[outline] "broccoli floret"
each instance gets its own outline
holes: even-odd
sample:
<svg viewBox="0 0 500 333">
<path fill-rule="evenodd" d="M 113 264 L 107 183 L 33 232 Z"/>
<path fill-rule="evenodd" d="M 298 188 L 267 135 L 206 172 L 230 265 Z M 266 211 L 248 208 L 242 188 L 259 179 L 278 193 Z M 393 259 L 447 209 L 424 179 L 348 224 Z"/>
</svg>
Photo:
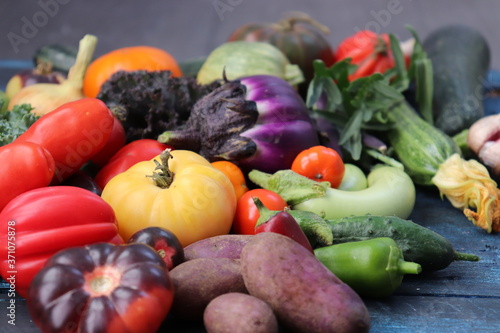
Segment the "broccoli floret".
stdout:
<svg viewBox="0 0 500 333">
<path fill-rule="evenodd" d="M 122 112 L 120 118 L 126 132 L 128 142 L 143 138 L 155 139 L 166 130 L 179 129 L 188 119 L 193 105 L 201 98 L 220 86 L 219 82 L 201 86 L 194 77 L 172 77 L 170 71 L 119 71 L 104 83 L 97 98 L 101 99 L 110 109 L 119 108 Z"/>
<path fill-rule="evenodd" d="M 11 111 L 6 111 L 0 112 L 0 146 L 6 145 L 10 143 L 27 130 L 34 122 L 41 118 L 30 111 L 34 109 L 28 104 L 23 104 L 14 106 Z"/>
</svg>

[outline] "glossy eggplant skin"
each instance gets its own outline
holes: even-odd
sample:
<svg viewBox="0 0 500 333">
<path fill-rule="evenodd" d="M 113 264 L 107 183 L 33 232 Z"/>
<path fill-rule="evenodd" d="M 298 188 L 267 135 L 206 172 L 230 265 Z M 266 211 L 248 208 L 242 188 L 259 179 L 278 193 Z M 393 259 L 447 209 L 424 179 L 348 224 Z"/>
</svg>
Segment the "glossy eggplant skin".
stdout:
<svg viewBox="0 0 500 333">
<path fill-rule="evenodd" d="M 27 301 L 29 313 L 42 332 L 133 332 L 141 333 L 156 332 L 169 312 L 173 298 L 173 286 L 164 262 L 152 248 L 143 244 L 134 244 L 114 245 L 106 243 L 99 243 L 81 247 L 74 247 L 61 251 L 50 258 L 42 269 L 35 277 L 30 287 Z"/>
<path fill-rule="evenodd" d="M 148 245 L 155 249 L 163 259 L 169 271 L 178 265 L 185 261 L 184 250 L 178 238 L 170 231 L 164 228 L 158 227 L 148 227 L 138 231 L 130 237 L 128 243 L 140 243 Z"/>
</svg>

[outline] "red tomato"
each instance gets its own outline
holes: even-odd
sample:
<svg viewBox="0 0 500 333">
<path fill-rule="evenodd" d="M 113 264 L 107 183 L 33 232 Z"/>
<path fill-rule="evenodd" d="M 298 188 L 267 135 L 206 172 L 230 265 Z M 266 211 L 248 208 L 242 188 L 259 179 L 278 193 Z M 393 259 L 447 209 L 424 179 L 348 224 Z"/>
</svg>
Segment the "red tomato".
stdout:
<svg viewBox="0 0 500 333">
<path fill-rule="evenodd" d="M 369 30 L 362 30 L 343 40 L 336 49 L 335 58 L 336 62 L 347 58 L 351 58 L 352 63 L 359 66 L 354 73 L 348 77 L 351 81 L 361 77 L 368 76 L 375 73 L 383 73 L 395 66 L 395 62 L 393 56 L 390 46 L 390 39 L 388 34 L 377 34 Z"/>
<path fill-rule="evenodd" d="M 22 193 L 9 202 L 0 213 L 0 274 L 6 281 L 13 280 L 16 292 L 26 299 L 28 288 L 33 278 L 50 256 L 59 251 L 75 246 L 81 246 L 101 242 L 120 244 L 125 243 L 118 233 L 118 226 L 113 209 L 98 195 L 85 189 L 69 186 L 47 186 Z"/>
<path fill-rule="evenodd" d="M 331 148 L 323 146 L 314 146 L 299 153 L 294 160 L 291 167 L 292 170 L 299 174 L 316 181 L 328 181 L 332 188 L 337 188 L 342 181 L 345 170 L 344 162 L 338 152 Z"/>
<path fill-rule="evenodd" d="M 2 161 L 2 170 L 0 173 L 0 211 L 13 199 L 18 195 L 33 189 L 47 186 L 51 183 L 55 170 L 55 163 L 53 158 L 48 151 L 41 146 L 37 144 L 29 142 L 14 142 L 0 147 L 0 161 Z"/>
<path fill-rule="evenodd" d="M 258 197 L 267 209 L 274 210 L 283 210 L 287 205 L 286 201 L 278 194 L 272 191 L 264 189 L 252 189 L 244 194 L 238 201 L 232 228 L 232 232 L 238 234 L 249 234 L 251 235 L 255 234 L 255 226 L 260 216 L 258 209 L 253 201 L 253 197 Z"/>
<path fill-rule="evenodd" d="M 171 146 L 161 143 L 153 139 L 140 139 L 127 144 L 118 151 L 113 156 L 103 168 L 99 171 L 94 180 L 101 189 L 105 189 L 104 188 L 111 178 L 120 173 L 125 171 L 136 163 L 152 159 L 168 148 L 172 148 Z"/>
</svg>

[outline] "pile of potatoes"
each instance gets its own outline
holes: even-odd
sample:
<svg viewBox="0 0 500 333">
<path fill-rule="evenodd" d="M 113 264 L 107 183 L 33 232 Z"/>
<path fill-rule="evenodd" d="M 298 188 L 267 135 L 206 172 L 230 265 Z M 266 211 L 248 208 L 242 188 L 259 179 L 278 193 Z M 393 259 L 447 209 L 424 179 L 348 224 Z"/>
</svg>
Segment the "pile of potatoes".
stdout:
<svg viewBox="0 0 500 333">
<path fill-rule="evenodd" d="M 292 332 L 368 332 L 370 327 L 370 318 L 368 310 L 360 297 L 348 286 L 327 269 L 312 253 L 290 238 L 276 233 L 266 232 L 255 235 L 225 235 L 208 238 L 189 245 L 184 249 L 186 261 L 171 270 L 170 275 L 176 291 L 171 313 L 177 320 L 202 321 L 208 333 L 236 332 L 271 333 L 284 330 Z"/>
</svg>

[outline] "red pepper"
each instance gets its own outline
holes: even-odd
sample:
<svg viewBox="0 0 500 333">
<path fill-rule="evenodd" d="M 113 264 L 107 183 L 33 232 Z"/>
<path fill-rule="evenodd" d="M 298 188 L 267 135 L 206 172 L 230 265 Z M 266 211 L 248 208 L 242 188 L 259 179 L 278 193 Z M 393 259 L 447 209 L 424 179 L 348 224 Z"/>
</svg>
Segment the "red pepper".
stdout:
<svg viewBox="0 0 500 333">
<path fill-rule="evenodd" d="M 14 142 L 0 147 L 0 161 L 2 161 L 2 169 L 0 173 L 0 211 L 13 199 L 17 196 L 27 191 L 49 185 L 52 180 L 55 170 L 55 163 L 53 158 L 48 151 L 41 146 L 37 144 L 29 142 Z"/>
<path fill-rule="evenodd" d="M 113 155 L 121 149 L 126 143 L 126 133 L 124 128 L 120 120 L 115 117 L 112 130 L 110 135 L 103 148 L 96 154 L 92 157 L 91 162 L 97 166 L 102 167 L 111 159 Z"/>
<path fill-rule="evenodd" d="M 16 291 L 21 297 L 26 297 L 27 290 L 34 276 L 42 267 L 47 259 L 56 252 L 75 246 L 81 246 L 101 242 L 120 244 L 125 243 L 118 233 L 118 226 L 113 209 L 97 194 L 82 188 L 70 186 L 48 186 L 25 192 L 11 200 L 0 213 L 0 275 L 6 280 L 13 279 Z"/>
<path fill-rule="evenodd" d="M 160 256 L 149 246 L 137 243 L 133 244 L 115 245 L 104 243 L 100 243 L 82 247 L 73 247 L 59 252 L 50 258 L 42 270 L 36 275 L 30 287 L 27 305 L 31 317 L 42 332 L 103 332 L 156 333 L 169 312 L 173 301 L 173 285 L 166 267 Z"/>
<path fill-rule="evenodd" d="M 281 211 L 274 211 L 267 209 L 258 198 L 254 198 L 254 201 L 259 211 L 260 215 L 255 228 L 255 233 L 268 232 L 272 232 L 284 235 L 289 237 L 297 242 L 314 254 L 314 251 L 307 237 L 293 216 L 285 210 Z"/>
<path fill-rule="evenodd" d="M 33 125 L 15 140 L 15 142 L 31 142 L 36 143 L 48 150 L 55 160 L 56 170 L 52 183 L 57 184 L 70 176 L 78 170 L 105 146 L 112 132 L 115 117 L 101 100 L 93 98 L 84 98 L 76 101 L 66 103 L 38 119 Z"/>
<path fill-rule="evenodd" d="M 139 162 L 149 160 L 158 156 L 166 149 L 171 147 L 156 140 L 152 139 L 138 139 L 127 144 L 115 153 L 108 162 L 97 174 L 94 179 L 98 186 L 103 189 L 110 179 L 120 173 L 125 171 L 133 165 Z"/>
</svg>

